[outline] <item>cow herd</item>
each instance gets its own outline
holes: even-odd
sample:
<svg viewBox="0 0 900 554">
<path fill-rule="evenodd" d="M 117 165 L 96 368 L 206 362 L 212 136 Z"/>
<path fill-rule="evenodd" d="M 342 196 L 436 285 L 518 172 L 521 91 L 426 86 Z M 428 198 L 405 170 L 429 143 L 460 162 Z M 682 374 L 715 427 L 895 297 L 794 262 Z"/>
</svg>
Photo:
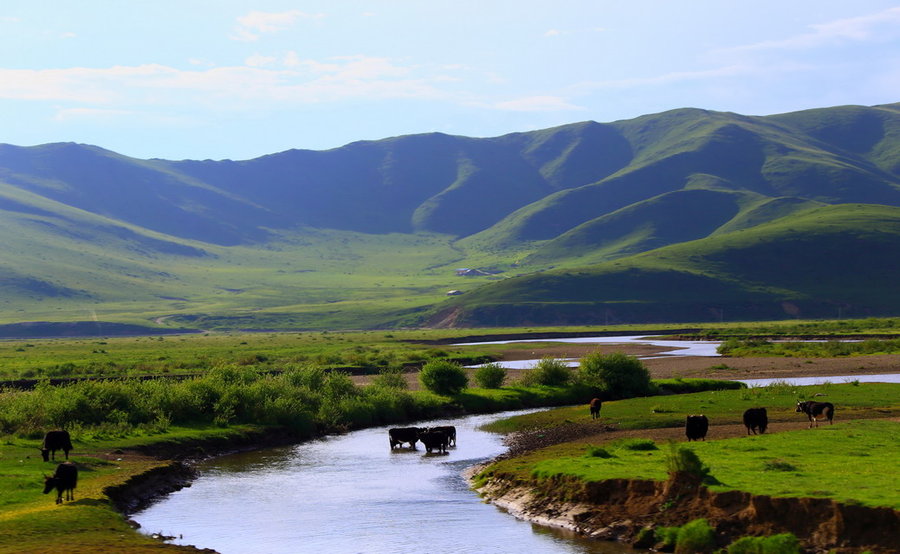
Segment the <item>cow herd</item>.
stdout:
<svg viewBox="0 0 900 554">
<path fill-rule="evenodd" d="M 56 504 L 62 503 L 64 495 L 66 500 L 74 500 L 74 490 L 77 486 L 78 472 L 77 466 L 72 462 L 68 461 L 69 457 L 69 452 L 73 449 L 69 433 L 64 430 L 54 430 L 46 433 L 40 448 L 41 454 L 44 462 L 55 461 L 56 451 L 63 451 L 66 461 L 58 464 L 52 476 L 44 476 L 45 484 L 43 492 L 45 495 L 55 488 L 57 492 Z"/>
<path fill-rule="evenodd" d="M 818 428 L 818 421 L 827 419 L 829 423 L 833 423 L 834 405 L 828 402 L 804 401 L 797 403 L 795 411 L 805 413 L 809 419 L 809 428 L 812 428 L 814 423 Z M 748 408 L 743 414 L 742 419 L 748 435 L 765 433 L 768 426 L 768 419 L 766 407 Z M 688 441 L 705 439 L 709 426 L 708 418 L 704 415 L 690 415 L 686 417 L 685 432 Z"/>
<path fill-rule="evenodd" d="M 833 423 L 834 405 L 828 402 L 804 401 L 797 403 L 796 412 L 807 414 L 810 423 L 809 427 L 817 426 L 820 419 Z M 761 407 L 747 409 L 743 414 L 742 419 L 748 435 L 764 434 L 768 426 L 768 418 L 766 408 Z M 704 414 L 698 415 L 687 415 L 685 423 L 685 434 L 688 441 L 705 440 L 709 427 L 709 419 Z M 600 410 L 600 400 L 595 398 L 590 401 L 590 412 L 592 419 L 598 418 Z"/>
<path fill-rule="evenodd" d="M 53 476 L 45 476 L 44 494 L 56 489 L 57 493 L 56 503 L 60 505 L 64 500 L 73 500 L 78 477 L 77 466 L 68 460 L 72 445 L 69 433 L 63 430 L 47 431 L 40 449 L 44 462 L 55 461 L 56 451 L 63 451 L 66 461 L 58 464 Z M 450 446 L 456 447 L 456 428 L 452 426 L 436 426 L 432 427 L 409 427 L 391 428 L 388 432 L 391 451 L 396 447 L 402 448 L 404 444 L 408 444 L 410 449 L 415 450 L 417 442 L 421 442 L 429 454 L 433 452 L 446 453 Z M 805 401 L 797 403 L 796 412 L 806 414 L 810 422 L 809 427 L 817 426 L 820 419 L 833 423 L 835 406 L 828 402 Z M 747 434 L 765 433 L 768 423 L 766 408 L 748 408 L 743 414 L 743 423 L 747 430 Z M 687 415 L 685 426 L 685 433 L 688 441 L 705 440 L 709 427 L 709 421 L 706 415 Z M 590 403 L 590 412 L 593 419 L 599 418 L 601 400 L 595 397 Z"/>
<path fill-rule="evenodd" d="M 455 426 L 436 426 L 424 428 L 412 427 L 392 428 L 388 431 L 391 450 L 397 447 L 402 448 L 404 443 L 408 443 L 410 449 L 416 450 L 416 442 L 422 442 L 426 449 L 427 454 L 436 451 L 439 453 L 446 453 L 449 446 L 456 446 L 456 430 Z"/>
</svg>

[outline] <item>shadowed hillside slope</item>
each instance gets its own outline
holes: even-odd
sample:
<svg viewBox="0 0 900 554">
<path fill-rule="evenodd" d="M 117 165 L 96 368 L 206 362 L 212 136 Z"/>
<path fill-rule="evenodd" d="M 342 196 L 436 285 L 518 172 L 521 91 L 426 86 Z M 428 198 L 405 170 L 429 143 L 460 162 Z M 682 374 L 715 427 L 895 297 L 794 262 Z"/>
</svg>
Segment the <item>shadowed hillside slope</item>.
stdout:
<svg viewBox="0 0 900 554">
<path fill-rule="evenodd" d="M 579 324 L 776 319 L 788 317 L 857 317 L 894 314 L 900 311 L 900 295 L 896 295 L 896 283 L 900 275 L 900 208 L 868 205 L 844 205 L 815 208 L 749 229 L 661 248 L 653 251 L 579 269 L 550 271 L 489 284 L 463 297 L 446 302 L 427 321 L 432 325 L 466 326 Z"/>
</svg>

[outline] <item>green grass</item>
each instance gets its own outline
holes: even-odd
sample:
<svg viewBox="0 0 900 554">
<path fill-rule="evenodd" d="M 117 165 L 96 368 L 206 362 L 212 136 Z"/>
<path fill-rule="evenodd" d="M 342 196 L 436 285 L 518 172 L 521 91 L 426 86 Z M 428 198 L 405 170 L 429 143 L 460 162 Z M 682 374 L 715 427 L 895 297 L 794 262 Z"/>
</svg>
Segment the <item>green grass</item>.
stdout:
<svg viewBox="0 0 900 554">
<path fill-rule="evenodd" d="M 604 403 L 601 415 L 604 424 L 634 430 L 683 426 L 686 413 L 705 413 L 713 424 L 740 424 L 743 411 L 749 407 L 766 406 L 770 423 L 785 422 L 796 423 L 796 430 L 753 436 L 718 439 L 713 426 L 707 441 L 683 445 L 696 453 L 718 483 L 709 486 L 715 491 L 738 490 L 764 495 L 827 497 L 841 502 L 900 508 L 900 496 L 894 484 L 896 460 L 900 453 L 900 443 L 896 439 L 900 423 L 885 419 L 900 412 L 900 384 L 849 384 L 796 387 L 775 384 L 769 387 L 630 399 Z M 616 478 L 662 480 L 667 478 L 667 447 L 665 443 L 650 444 L 652 440 L 640 437 L 616 440 L 598 445 L 578 441 L 555 446 L 498 462 L 487 469 L 485 474 L 507 474 L 524 480 L 562 475 L 590 481 Z M 490 425 L 491 429 L 505 432 L 552 427 L 566 422 L 585 421 L 587 406 L 580 405 L 518 416 Z M 807 430 L 807 418 L 795 411 L 796 400 L 813 398 L 817 392 L 836 405 L 835 424 Z"/>
<path fill-rule="evenodd" d="M 689 446 L 710 469 L 711 475 L 721 483 L 709 486 L 713 491 L 740 490 L 755 494 L 788 497 L 826 497 L 842 502 L 900 509 L 900 496 L 896 488 L 894 468 L 900 452 L 900 441 L 895 440 L 900 430 L 900 423 L 880 420 L 860 420 L 837 424 L 812 431 L 802 430 L 773 434 L 693 443 Z M 667 478 L 665 445 L 657 449 L 636 449 L 613 444 L 605 447 L 613 455 L 608 458 L 586 457 L 556 457 L 539 461 L 530 466 L 534 476 L 541 477 L 567 475 L 590 481 L 617 478 L 663 480 Z"/>
<path fill-rule="evenodd" d="M 797 422 L 798 427 L 805 427 L 807 420 L 803 414 L 796 413 L 796 401 L 813 399 L 815 394 L 825 394 L 828 401 L 835 404 L 835 421 L 860 418 L 878 418 L 900 411 L 900 385 L 892 384 L 865 383 L 857 386 L 852 384 L 829 384 L 810 386 L 796 386 L 776 385 L 737 390 L 721 390 L 684 394 L 635 398 L 603 403 L 601 415 L 604 422 L 625 429 L 679 427 L 683 425 L 686 415 L 704 413 L 712 424 L 741 424 L 743 411 L 751 407 L 766 407 L 770 422 Z M 545 426 L 556 422 L 583 418 L 586 412 L 585 406 L 573 406 L 546 412 L 518 416 L 502 423 L 506 431 Z"/>
</svg>

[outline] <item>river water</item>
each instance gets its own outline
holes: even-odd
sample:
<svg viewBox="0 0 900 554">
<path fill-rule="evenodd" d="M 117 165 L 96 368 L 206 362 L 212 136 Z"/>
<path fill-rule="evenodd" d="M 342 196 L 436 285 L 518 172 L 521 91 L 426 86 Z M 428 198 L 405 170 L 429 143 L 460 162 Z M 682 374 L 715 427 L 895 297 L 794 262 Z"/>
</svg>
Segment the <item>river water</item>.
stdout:
<svg viewBox="0 0 900 554">
<path fill-rule="evenodd" d="M 482 501 L 461 476 L 463 469 L 490 459 L 505 451 L 501 436 L 480 430 L 480 425 L 523 412 L 510 412 L 420 423 L 416 426 L 456 425 L 460 444 L 445 455 L 428 455 L 422 450 L 390 450 L 386 427 L 367 429 L 297 445 L 216 458 L 200 466 L 201 475 L 192 486 L 176 492 L 134 516 L 144 533 L 179 537 L 171 542 L 231 553 L 386 553 L 436 550 L 449 553 L 619 553 L 636 551 L 614 543 L 587 540 L 571 533 L 525 523 Z M 662 341 L 647 337 L 597 337 L 570 339 L 550 339 L 546 342 L 624 343 L 640 342 L 673 348 L 661 355 L 716 356 L 717 341 Z M 900 375 L 860 376 L 809 377 L 794 384 L 839 383 L 856 379 L 861 381 L 900 382 Z M 747 380 L 750 386 L 763 386 L 772 380 Z M 532 367 L 537 360 L 531 360 L 521 367 Z"/>
<path fill-rule="evenodd" d="M 466 468 L 499 455 L 505 450 L 501 436 L 478 429 L 484 423 L 524 412 L 510 412 L 420 423 L 419 426 L 456 425 L 459 445 L 444 455 L 426 454 L 420 443 L 417 450 L 389 448 L 387 427 L 367 429 L 297 445 L 216 458 L 200 466 L 201 475 L 192 486 L 176 492 L 134 516 L 144 533 L 180 537 L 170 542 L 214 549 L 223 553 L 380 553 L 434 551 L 453 553 L 612 553 L 635 552 L 625 546 L 580 538 L 571 533 L 521 522 L 493 505 L 486 504 L 470 488 L 460 473 Z"/>
</svg>

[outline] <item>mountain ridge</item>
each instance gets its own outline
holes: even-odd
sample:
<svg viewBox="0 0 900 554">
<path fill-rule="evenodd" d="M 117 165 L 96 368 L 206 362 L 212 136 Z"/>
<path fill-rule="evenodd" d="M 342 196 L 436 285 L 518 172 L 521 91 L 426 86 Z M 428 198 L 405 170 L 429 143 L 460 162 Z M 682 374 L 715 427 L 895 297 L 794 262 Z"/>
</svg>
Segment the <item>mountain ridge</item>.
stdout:
<svg viewBox="0 0 900 554">
<path fill-rule="evenodd" d="M 587 121 L 487 138 L 428 133 L 357 142 L 324 151 L 293 149 L 248 160 L 140 160 L 92 145 L 60 143 L 26 147 L 0 144 L 0 230 L 8 239 L 0 254 L 0 273 L 11 314 L 46 313 L 41 300 L 51 297 L 60 312 L 95 310 L 89 303 L 140 320 L 128 303 L 166 315 L 226 314 L 236 309 L 283 313 L 310 312 L 294 322 L 352 320 L 352 310 L 364 306 L 371 326 L 388 321 L 405 311 L 413 316 L 440 302 L 445 289 L 479 286 L 510 276 L 624 260 L 661 248 L 754 228 L 819 207 L 861 204 L 900 207 L 900 103 L 877 106 L 842 106 L 758 117 L 688 107 L 609 123 Z M 459 280 L 453 270 L 469 266 L 489 269 L 480 280 Z"/>
</svg>

